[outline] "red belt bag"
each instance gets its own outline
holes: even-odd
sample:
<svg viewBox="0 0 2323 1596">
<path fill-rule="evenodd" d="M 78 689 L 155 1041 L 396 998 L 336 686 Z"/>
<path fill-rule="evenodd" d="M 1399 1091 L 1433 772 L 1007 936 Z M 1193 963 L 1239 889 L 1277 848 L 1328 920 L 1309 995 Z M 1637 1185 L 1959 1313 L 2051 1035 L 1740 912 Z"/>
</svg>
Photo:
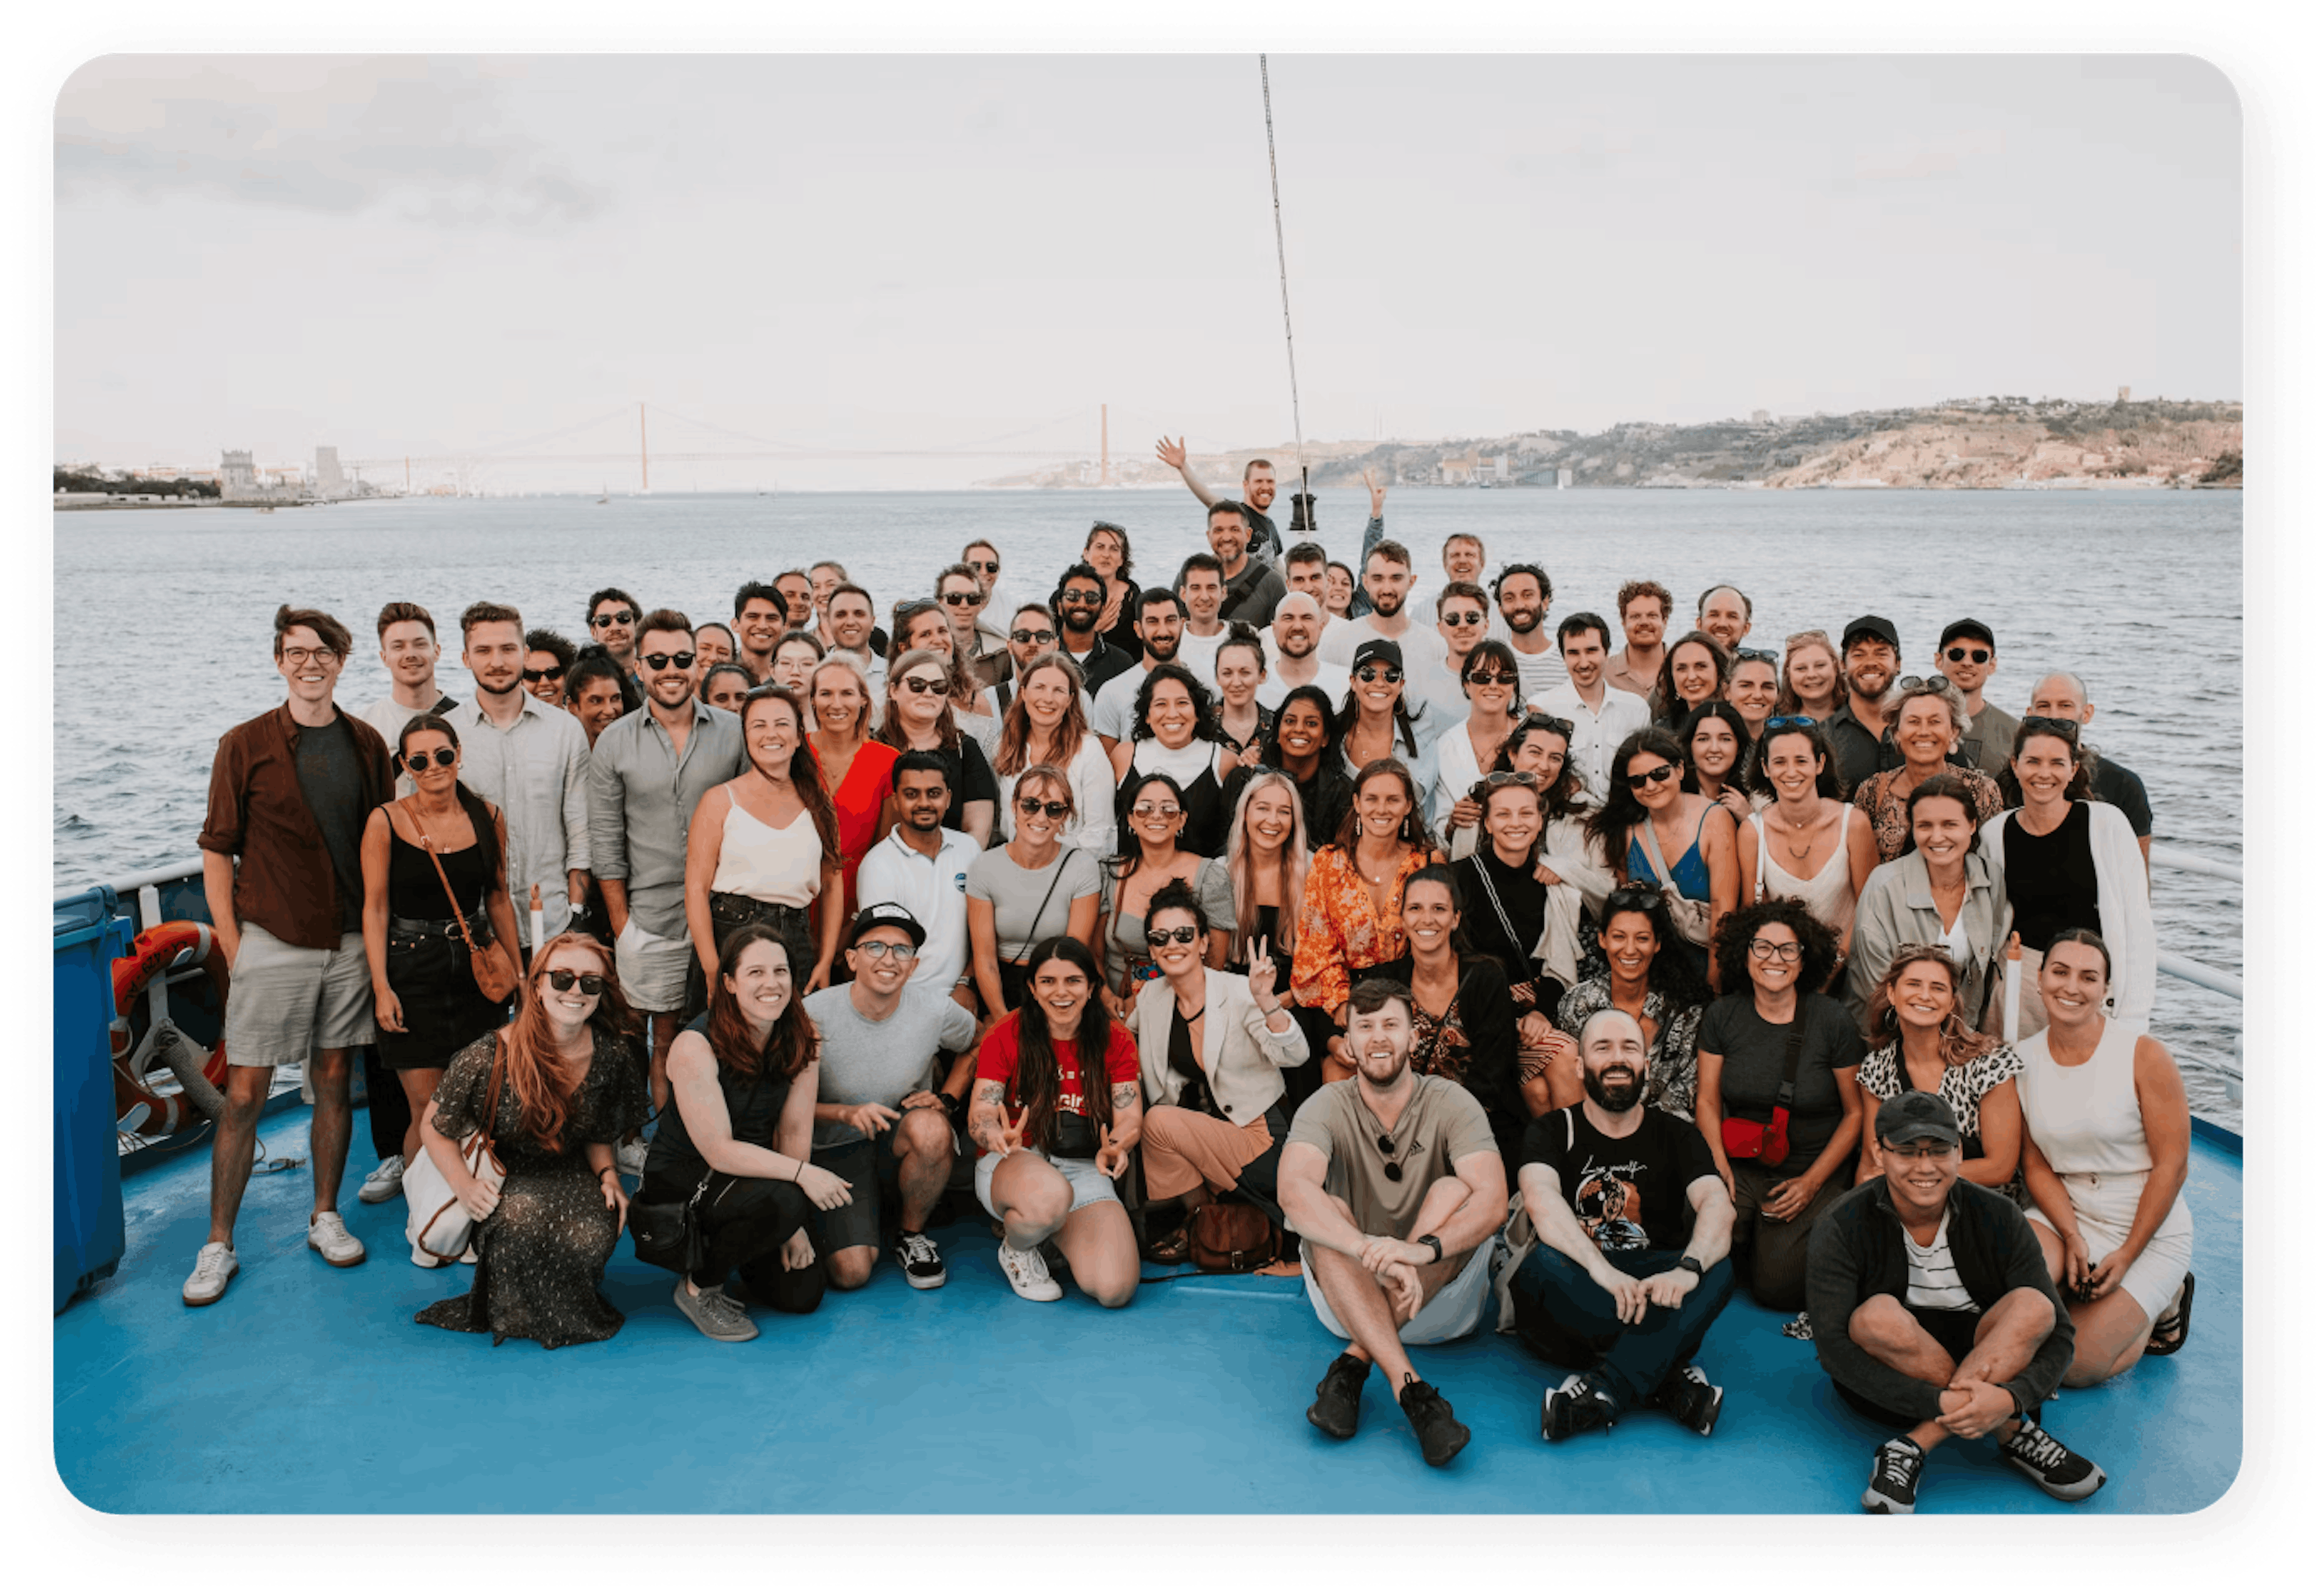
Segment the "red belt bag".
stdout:
<svg viewBox="0 0 2323 1596">
<path fill-rule="evenodd" d="M 1721 1124 L 1722 1144 L 1730 1160 L 1753 1160 L 1768 1168 L 1780 1167 L 1790 1152 L 1787 1127 L 1804 1042 L 1804 1004 L 1802 995 L 1788 1033 L 1784 1076 L 1768 1122 L 1736 1116 L 1724 1117 Z"/>
</svg>

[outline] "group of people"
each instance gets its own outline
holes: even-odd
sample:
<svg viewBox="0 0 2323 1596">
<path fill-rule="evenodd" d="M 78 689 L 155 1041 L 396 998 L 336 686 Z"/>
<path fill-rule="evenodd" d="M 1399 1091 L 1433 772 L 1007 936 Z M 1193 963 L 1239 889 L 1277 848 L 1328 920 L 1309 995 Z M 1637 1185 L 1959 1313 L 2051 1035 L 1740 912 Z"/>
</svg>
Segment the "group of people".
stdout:
<svg viewBox="0 0 2323 1596">
<path fill-rule="evenodd" d="M 2053 1497 L 2085 1498 L 2104 1475 L 2043 1429 L 2043 1401 L 2184 1344 L 2193 1300 L 2186 1102 L 2173 1062 L 2146 1031 L 2155 973 L 2143 785 L 2084 742 L 2091 694 L 2070 672 L 2044 675 L 2018 718 L 1985 700 L 1999 646 L 1972 618 L 1942 630 L 1927 675 L 1903 677 L 1897 628 L 1878 615 L 1754 648 L 1749 597 L 1718 585 L 1673 640 L 1671 594 L 1645 580 L 1549 626 L 1550 574 L 1455 535 L 1424 604 L 1377 491 L 1354 569 L 1274 528 L 1272 467 L 1254 461 L 1235 500 L 1214 494 L 1163 441 L 1206 509 L 1205 542 L 1165 585 L 1139 585 L 1125 528 L 1101 521 L 1048 590 L 1004 601 L 1000 549 L 981 540 L 886 617 L 835 562 L 741 584 L 728 623 L 592 593 L 584 649 L 489 601 L 459 618 L 467 696 L 443 690 L 434 618 L 398 601 L 376 622 L 391 692 L 356 714 L 333 699 L 354 639 L 326 612 L 284 607 L 273 631 L 285 701 L 221 738 L 201 841 L 207 902 L 233 971 L 210 1227 L 183 1299 L 216 1302 L 238 1268 L 232 1234 L 271 1069 L 304 1059 L 315 1090 L 313 1250 L 342 1268 L 365 1256 L 336 1210 L 362 1049 L 378 1164 L 359 1195 L 388 1201 L 422 1152 L 474 1222 L 471 1289 L 421 1311 L 423 1322 L 559 1345 L 611 1336 L 623 1322 L 598 1285 L 635 1205 L 638 1256 L 673 1271 L 675 1308 L 713 1340 L 754 1338 L 750 1304 L 798 1314 L 871 1280 L 884 1251 L 914 1289 L 947 1281 L 932 1227 L 973 1200 L 1018 1296 L 1128 1304 L 1143 1261 L 1186 1262 L 1211 1205 L 1248 1206 L 1290 1234 L 1317 1317 L 1344 1344 L 1307 1416 L 1329 1435 L 1351 1435 L 1376 1363 L 1431 1465 L 1449 1463 L 1469 1435 L 1408 1352 L 1497 1325 L 1570 1372 L 1546 1390 L 1541 1434 L 1556 1441 L 1654 1406 L 1707 1437 L 1723 1399 L 1694 1355 L 1735 1289 L 1795 1318 L 1846 1399 L 1897 1432 L 1878 1450 L 1866 1508 L 1908 1512 L 1930 1448 L 1982 1435 Z"/>
</svg>

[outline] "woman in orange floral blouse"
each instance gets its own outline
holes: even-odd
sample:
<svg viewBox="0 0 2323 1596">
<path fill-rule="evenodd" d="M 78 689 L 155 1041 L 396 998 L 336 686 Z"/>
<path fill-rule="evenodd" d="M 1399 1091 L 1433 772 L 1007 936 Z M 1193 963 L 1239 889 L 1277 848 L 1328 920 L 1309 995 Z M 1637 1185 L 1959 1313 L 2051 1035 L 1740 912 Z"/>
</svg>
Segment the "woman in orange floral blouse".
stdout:
<svg viewBox="0 0 2323 1596">
<path fill-rule="evenodd" d="M 1414 778 L 1401 761 L 1382 757 L 1364 765 L 1355 782 L 1354 797 L 1335 844 L 1318 848 L 1309 867 L 1301 903 L 1299 938 L 1292 968 L 1293 1002 L 1328 1013 L 1342 1030 L 1350 986 L 1369 968 L 1405 953 L 1407 942 L 1397 910 L 1405 880 L 1416 870 L 1443 858 L 1426 826 Z M 1321 1069 L 1326 1082 L 1346 1078 L 1354 1071 L 1342 1038 L 1334 1037 Z"/>
</svg>

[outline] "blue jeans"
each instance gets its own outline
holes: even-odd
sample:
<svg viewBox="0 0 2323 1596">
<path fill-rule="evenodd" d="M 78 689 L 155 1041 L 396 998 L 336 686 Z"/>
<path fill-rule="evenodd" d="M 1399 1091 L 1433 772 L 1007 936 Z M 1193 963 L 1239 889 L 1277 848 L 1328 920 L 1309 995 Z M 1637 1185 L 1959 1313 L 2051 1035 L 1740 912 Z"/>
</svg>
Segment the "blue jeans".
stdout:
<svg viewBox="0 0 2323 1596">
<path fill-rule="evenodd" d="M 1517 1332 L 1539 1356 L 1567 1367 L 1591 1369 L 1622 1410 L 1655 1391 L 1672 1371 L 1690 1362 L 1733 1291 L 1733 1272 L 1727 1259 L 1713 1264 L 1676 1309 L 1649 1305 L 1641 1322 L 1631 1325 L 1620 1320 L 1612 1296 L 1591 1279 L 1584 1267 L 1544 1243 L 1529 1253 L 1510 1284 Z M 1651 1250 L 1605 1253 L 1606 1262 L 1633 1278 L 1645 1279 L 1676 1266 L 1682 1251 Z"/>
</svg>

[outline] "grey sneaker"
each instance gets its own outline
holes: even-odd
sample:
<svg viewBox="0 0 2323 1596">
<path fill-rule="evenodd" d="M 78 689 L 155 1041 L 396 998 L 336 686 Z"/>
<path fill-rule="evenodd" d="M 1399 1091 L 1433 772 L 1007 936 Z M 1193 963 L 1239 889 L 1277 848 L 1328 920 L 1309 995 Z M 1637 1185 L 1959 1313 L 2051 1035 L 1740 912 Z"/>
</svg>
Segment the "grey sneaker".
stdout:
<svg viewBox="0 0 2323 1596">
<path fill-rule="evenodd" d="M 229 1243 L 206 1243 L 199 1251 L 196 1265 L 182 1289 L 182 1300 L 188 1307 L 208 1306 L 224 1295 L 230 1280 L 238 1270 L 237 1256 Z"/>
<path fill-rule="evenodd" d="M 2022 1419 L 2015 1435 L 1999 1445 L 2001 1455 L 2048 1494 L 2060 1500 L 2079 1501 L 2096 1492 L 2107 1479 L 2100 1467 L 2070 1450 L 2043 1429 L 2034 1416 Z"/>
<path fill-rule="evenodd" d="M 707 1337 L 723 1342 L 748 1342 L 760 1334 L 743 1307 L 725 1295 L 721 1286 L 703 1289 L 698 1296 L 689 1291 L 686 1280 L 681 1276 L 675 1288 L 674 1299 L 680 1311 Z"/>
<path fill-rule="evenodd" d="M 1926 1460 L 1924 1451 L 1906 1436 L 1898 1436 L 1883 1443 L 1876 1454 L 1869 1482 L 1860 1500 L 1863 1509 L 1869 1513 L 1884 1515 L 1909 1515 L 1915 1511 L 1917 1489 Z"/>
<path fill-rule="evenodd" d="M 406 1165 L 402 1156 L 399 1153 L 388 1156 L 363 1182 L 358 1192 L 360 1200 L 366 1204 L 376 1204 L 387 1201 L 400 1194 Z"/>
<path fill-rule="evenodd" d="M 367 1255 L 363 1244 L 348 1232 L 340 1215 L 333 1209 L 311 1215 L 307 1244 L 335 1267 L 346 1268 L 361 1264 Z"/>
</svg>

